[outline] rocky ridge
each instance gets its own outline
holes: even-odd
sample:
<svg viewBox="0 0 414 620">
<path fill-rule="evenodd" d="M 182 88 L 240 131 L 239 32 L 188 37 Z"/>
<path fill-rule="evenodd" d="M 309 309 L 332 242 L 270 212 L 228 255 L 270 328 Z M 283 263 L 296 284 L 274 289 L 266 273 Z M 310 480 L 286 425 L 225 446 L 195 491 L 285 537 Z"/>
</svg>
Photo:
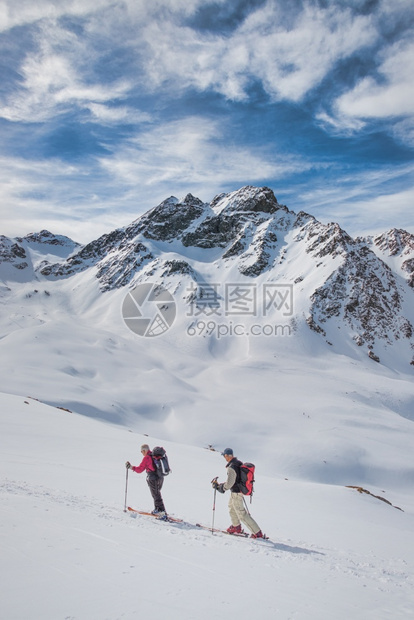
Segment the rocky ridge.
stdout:
<svg viewBox="0 0 414 620">
<path fill-rule="evenodd" d="M 191 282 L 195 289 L 206 279 L 205 265 L 214 266 L 224 278 L 235 278 L 236 273 L 241 282 L 289 282 L 295 285 L 295 321 L 302 320 L 334 347 L 337 329 L 346 329 L 353 344 L 364 348 L 372 360 L 381 361 L 376 348 L 389 347 L 404 341 L 407 363 L 413 364 L 414 342 L 413 338 L 414 236 L 403 230 L 392 230 L 379 236 L 353 239 L 337 223 L 323 224 L 307 213 L 295 213 L 279 203 L 270 189 L 247 186 L 229 194 L 219 194 L 208 204 L 189 194 L 181 201 L 171 196 L 126 227 L 117 229 L 82 247 L 45 231 L 17 239 L 0 238 L 0 262 L 22 271 L 30 266 L 30 243 L 43 244 L 46 253 L 50 255 L 50 246 L 63 244 L 72 250 L 57 261 L 45 260 L 34 266 L 34 278 L 51 281 L 66 278 L 89 269 L 98 280 L 103 293 L 155 278 L 175 291 L 181 282 Z"/>
<path fill-rule="evenodd" d="M 369 238 L 367 241 L 373 246 L 373 251 L 392 267 L 399 269 L 402 277 L 407 280 L 410 287 L 414 289 L 414 236 L 406 231 L 399 229 L 391 229 L 391 230 L 378 236 Z"/>
</svg>

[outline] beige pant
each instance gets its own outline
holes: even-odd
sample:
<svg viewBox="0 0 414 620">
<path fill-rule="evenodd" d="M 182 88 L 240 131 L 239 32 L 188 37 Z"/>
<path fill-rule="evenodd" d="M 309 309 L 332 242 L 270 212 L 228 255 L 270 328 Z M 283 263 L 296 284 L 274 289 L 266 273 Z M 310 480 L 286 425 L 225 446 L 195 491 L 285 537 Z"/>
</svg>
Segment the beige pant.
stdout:
<svg viewBox="0 0 414 620">
<path fill-rule="evenodd" d="M 259 532 L 261 528 L 258 525 L 248 512 L 246 510 L 243 500 L 243 494 L 239 493 L 235 493 L 231 492 L 228 506 L 231 520 L 233 526 L 238 526 L 242 522 L 255 534 Z"/>
</svg>

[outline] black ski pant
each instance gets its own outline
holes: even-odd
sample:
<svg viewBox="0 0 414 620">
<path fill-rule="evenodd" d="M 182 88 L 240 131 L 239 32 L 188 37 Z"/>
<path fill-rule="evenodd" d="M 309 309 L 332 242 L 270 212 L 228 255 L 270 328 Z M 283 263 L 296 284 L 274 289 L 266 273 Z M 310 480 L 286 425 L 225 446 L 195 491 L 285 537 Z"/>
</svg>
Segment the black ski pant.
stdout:
<svg viewBox="0 0 414 620">
<path fill-rule="evenodd" d="M 158 477 L 158 475 L 147 475 L 147 483 L 154 501 L 154 508 L 165 512 L 165 508 L 162 496 L 161 495 L 161 489 L 163 485 L 163 478 Z"/>
</svg>

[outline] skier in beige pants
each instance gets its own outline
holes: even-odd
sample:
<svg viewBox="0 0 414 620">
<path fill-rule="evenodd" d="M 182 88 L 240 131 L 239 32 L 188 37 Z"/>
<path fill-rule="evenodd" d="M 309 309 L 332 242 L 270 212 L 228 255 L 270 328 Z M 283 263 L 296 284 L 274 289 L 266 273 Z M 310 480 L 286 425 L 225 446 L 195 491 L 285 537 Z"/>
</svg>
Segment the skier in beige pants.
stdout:
<svg viewBox="0 0 414 620">
<path fill-rule="evenodd" d="M 245 508 L 243 499 L 243 495 L 240 491 L 240 467 L 242 464 L 233 454 L 232 448 L 226 448 L 222 453 L 227 463 L 227 480 L 223 483 L 218 483 L 216 479 L 212 483 L 213 487 L 223 494 L 226 490 L 230 490 L 229 508 L 229 512 L 232 524 L 226 531 L 231 534 L 241 533 L 241 521 L 250 529 L 252 538 L 262 538 L 263 536 L 261 529 Z"/>
</svg>

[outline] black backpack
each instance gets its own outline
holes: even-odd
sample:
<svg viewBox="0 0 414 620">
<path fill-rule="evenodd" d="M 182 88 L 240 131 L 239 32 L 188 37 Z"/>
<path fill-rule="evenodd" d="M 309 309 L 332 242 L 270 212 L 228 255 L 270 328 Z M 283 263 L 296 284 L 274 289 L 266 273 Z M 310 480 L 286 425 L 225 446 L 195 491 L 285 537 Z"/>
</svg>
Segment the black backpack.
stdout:
<svg viewBox="0 0 414 620">
<path fill-rule="evenodd" d="M 172 470 L 170 468 L 167 455 L 165 449 L 162 447 L 155 447 L 152 451 L 153 462 L 154 464 L 155 470 L 159 477 L 162 478 L 167 475 L 171 473 Z"/>
<path fill-rule="evenodd" d="M 251 463 L 246 462 L 241 464 L 240 469 L 240 480 L 239 484 L 240 488 L 240 492 L 248 496 L 252 496 L 253 492 L 255 465 Z"/>
</svg>

